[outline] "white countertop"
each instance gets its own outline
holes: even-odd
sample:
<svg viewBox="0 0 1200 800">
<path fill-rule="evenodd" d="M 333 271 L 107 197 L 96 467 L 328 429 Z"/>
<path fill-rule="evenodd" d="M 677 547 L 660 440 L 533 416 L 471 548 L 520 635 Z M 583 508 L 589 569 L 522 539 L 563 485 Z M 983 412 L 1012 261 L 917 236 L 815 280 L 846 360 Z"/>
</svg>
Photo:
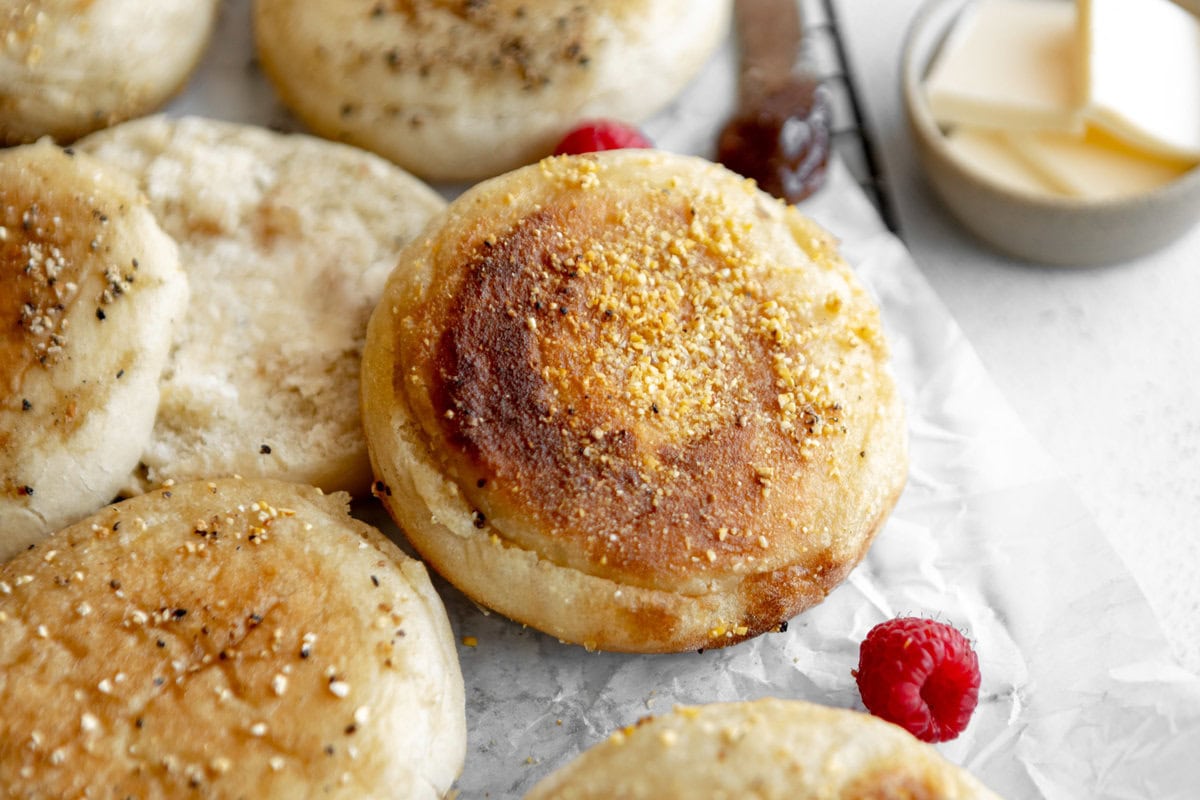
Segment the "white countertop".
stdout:
<svg viewBox="0 0 1200 800">
<path fill-rule="evenodd" d="M 1174 652 L 1188 670 L 1200 671 L 1200 474 L 1200 226 L 1167 250 L 1134 262 L 1096 269 L 1054 269 L 1023 264 L 992 253 L 956 225 L 923 180 L 909 136 L 899 93 L 899 69 L 904 35 L 922 0 L 833 0 L 864 115 L 904 240 L 921 269 L 965 332 L 1000 389 L 1030 431 L 1058 463 L 1101 528 L 1128 565 L 1161 620 Z"/>
</svg>

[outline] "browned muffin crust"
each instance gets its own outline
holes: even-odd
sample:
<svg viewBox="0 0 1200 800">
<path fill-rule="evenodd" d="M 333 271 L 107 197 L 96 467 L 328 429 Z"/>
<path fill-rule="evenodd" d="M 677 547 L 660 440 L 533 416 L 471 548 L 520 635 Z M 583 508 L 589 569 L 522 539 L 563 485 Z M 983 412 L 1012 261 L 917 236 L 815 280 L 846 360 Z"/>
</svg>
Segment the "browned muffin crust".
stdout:
<svg viewBox="0 0 1200 800">
<path fill-rule="evenodd" d="M 44 146 L 21 153 L 41 153 L 44 161 L 28 160 L 10 172 L 0 197 L 0 324 L 0 380 L 15 392 L 6 399 L 10 407 L 17 401 L 24 374 L 35 365 L 49 369 L 61 361 L 69 333 L 68 319 L 76 303 L 94 304 L 96 325 L 106 320 L 108 306 L 118 301 L 136 278 L 140 262 L 135 256 L 116 264 L 109 228 L 110 218 L 126 213 L 134 196 L 121 197 L 87 186 L 81 171 L 71 167 L 72 152 Z M 57 184 L 51 174 L 75 174 L 76 185 Z"/>
<path fill-rule="evenodd" d="M 374 0 L 254 0 L 255 42 L 265 71 L 285 103 L 317 134 L 373 150 L 427 179 L 461 181 L 490 177 L 551 153 L 556 142 L 581 120 L 600 117 L 637 122 L 663 106 L 687 84 L 722 40 L 728 26 L 730 0 L 610 0 L 601 4 L 568 0 Z"/>
<path fill-rule="evenodd" d="M 155 386 L 169 347 L 173 321 L 185 303 L 186 289 L 174 242 L 157 226 L 135 184 L 127 176 L 84 155 L 43 142 L 0 152 L 0 383 L 4 388 L 0 415 L 0 558 L 110 501 L 137 460 L 138 451 L 148 436 L 158 396 Z"/>
<path fill-rule="evenodd" d="M 77 300 L 80 280 L 87 277 L 86 264 L 95 259 L 93 245 L 108 217 L 97 205 L 78 195 L 63 197 L 47 209 L 40 182 L 35 178 L 7 186 L 0 207 L 0 268 L 4 277 L 0 284 L 0 325 L 4 326 L 0 345 L 0 378 L 8 388 L 19 390 L 25 372 L 33 364 L 49 365 L 57 361 L 63 337 L 63 322 L 68 306 Z M 8 405 L 15 400 L 10 394 Z"/>
<path fill-rule="evenodd" d="M 798 701 L 767 698 L 756 701 L 676 707 L 671 713 L 643 719 L 618 731 L 540 781 L 526 796 L 526 800 L 570 800 L 686 798 L 752 798 L 766 800 L 999 800 L 969 773 L 899 727 L 868 714 Z"/>
<path fill-rule="evenodd" d="M 488 189 L 458 207 L 470 223 L 450 223 L 413 258 L 429 265 L 429 289 L 395 305 L 393 394 L 411 409 L 429 450 L 474 513 L 476 528 L 554 564 L 624 586 L 686 595 L 737 594 L 739 618 L 715 624 L 695 646 L 726 644 L 770 629 L 821 599 L 857 563 L 903 482 L 902 418 L 889 376 L 877 311 L 836 253 L 832 239 L 793 211 L 786 211 L 715 167 L 677 159 L 704 177 L 686 187 L 660 170 L 639 177 L 635 160 L 668 157 L 624 155 L 543 161 L 533 193 L 489 220 L 481 212 Z M 675 637 L 671 615 L 644 608 L 632 624 Z"/>
<path fill-rule="evenodd" d="M 464 762 L 465 730 L 462 681 L 448 621 L 424 569 L 374 529 L 348 516 L 348 496 L 276 481 L 230 479 L 168 486 L 102 510 L 0 566 L 0 785 L 10 797 L 269 798 L 325 797 L 430 800 L 443 796 Z"/>
</svg>

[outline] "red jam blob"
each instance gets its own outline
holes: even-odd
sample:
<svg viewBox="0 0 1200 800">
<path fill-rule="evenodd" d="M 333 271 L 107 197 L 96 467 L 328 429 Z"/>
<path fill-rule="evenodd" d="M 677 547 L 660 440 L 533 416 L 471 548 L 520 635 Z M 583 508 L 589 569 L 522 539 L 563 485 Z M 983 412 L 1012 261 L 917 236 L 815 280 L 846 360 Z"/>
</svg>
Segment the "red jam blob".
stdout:
<svg viewBox="0 0 1200 800">
<path fill-rule="evenodd" d="M 797 76 L 778 87 L 746 102 L 738 113 L 723 130 L 718 141 L 718 161 L 739 174 L 754 179 L 763 190 L 790 203 L 799 202 L 820 188 L 824 181 L 831 144 L 831 109 L 828 91 L 814 78 Z"/>
</svg>

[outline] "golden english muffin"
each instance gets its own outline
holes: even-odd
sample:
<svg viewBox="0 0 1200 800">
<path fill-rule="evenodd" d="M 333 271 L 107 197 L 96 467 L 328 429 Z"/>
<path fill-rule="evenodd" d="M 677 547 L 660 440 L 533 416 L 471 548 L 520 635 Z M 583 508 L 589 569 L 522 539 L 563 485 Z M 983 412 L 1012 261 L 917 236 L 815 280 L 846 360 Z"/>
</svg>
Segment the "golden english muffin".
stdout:
<svg viewBox="0 0 1200 800">
<path fill-rule="evenodd" d="M 90 136 L 78 145 L 136 175 L 163 227 L 179 242 L 182 262 L 194 291 L 162 383 L 162 400 L 151 443 L 144 451 L 140 485 L 233 474 L 281 479 L 366 494 L 371 477 L 359 416 L 359 361 L 366 323 L 399 252 L 445 202 L 428 187 L 382 159 L 356 149 L 306 136 L 277 134 L 261 128 L 206 119 L 153 117 L 128 123 Z"/>
<path fill-rule="evenodd" d="M 0 144 L 28 143 L 46 134 L 64 143 L 91 131 L 150 112 L 162 104 L 183 85 L 199 60 L 211 36 L 218 7 L 217 0 L 0 0 Z"/>
<path fill-rule="evenodd" d="M 651 115 L 679 93 L 725 37 L 730 17 L 730 0 L 628 0 L 586 4 L 571 0 L 406 0 L 402 2 L 297 0 L 254 0 L 255 41 L 266 72 L 286 104 L 316 133 L 373 150 L 426 179 L 466 181 L 489 177 L 548 155 L 561 137 L 580 120 L 601 116 L 635 123 Z"/>
<path fill-rule="evenodd" d="M 102 786 L 104 797 L 302 798 L 441 798 L 462 767 L 465 750 L 464 688 L 446 613 L 423 568 L 375 530 L 347 515 L 347 497 L 275 481 L 230 479 L 172 486 L 106 508 L 0 567 L 0 784 L 14 797 L 84 797 Z"/>
<path fill-rule="evenodd" d="M 772 629 L 825 597 L 859 561 L 896 500 L 906 478 L 905 425 L 876 308 L 821 228 L 738 176 L 707 161 L 652 151 L 614 151 L 586 156 L 553 158 L 482 184 L 462 196 L 405 251 L 371 320 L 363 364 L 363 413 L 379 496 L 430 564 L 476 601 L 569 642 L 612 650 L 667 651 L 723 646 Z"/>
<path fill-rule="evenodd" d="M 670 798 L 707 798 L 711 800 L 862 800 L 869 798 L 904 800 L 998 800 L 997 796 L 968 773 L 901 728 L 867 714 L 794 701 L 768 699 L 756 701 L 676 708 L 671 714 L 645 719 L 612 735 L 536 785 L 525 800 L 662 800 Z"/>
<path fill-rule="evenodd" d="M 0 346 L 0 372 L 5 390 L 0 408 L 0 561 L 41 537 L 102 507 L 118 494 L 148 441 L 159 399 L 157 383 L 167 359 L 173 329 L 187 302 L 187 287 L 175 244 L 158 226 L 135 182 L 123 173 L 86 156 L 44 142 L 0 151 L 0 315 L 5 333 Z"/>
</svg>

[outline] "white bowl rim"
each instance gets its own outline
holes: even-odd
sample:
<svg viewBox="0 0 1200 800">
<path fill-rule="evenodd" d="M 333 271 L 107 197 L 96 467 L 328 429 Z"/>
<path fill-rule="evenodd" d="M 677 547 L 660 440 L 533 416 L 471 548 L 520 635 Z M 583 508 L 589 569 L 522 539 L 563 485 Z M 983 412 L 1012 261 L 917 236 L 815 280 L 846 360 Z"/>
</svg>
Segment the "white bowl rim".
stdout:
<svg viewBox="0 0 1200 800">
<path fill-rule="evenodd" d="M 977 168 L 949 146 L 930 109 L 923 85 L 925 74 L 932 62 L 933 55 L 923 60 L 918 57 L 917 46 L 922 36 L 933 35 L 944 39 L 964 8 L 977 0 L 925 0 L 906 35 L 903 49 L 901 77 L 903 101 L 910 120 L 920 130 L 924 140 L 959 171 L 977 183 L 999 194 L 1033 207 L 1064 213 L 1084 213 L 1102 210 L 1112 212 L 1149 203 L 1173 203 L 1200 185 L 1200 163 L 1168 183 L 1145 192 L 1115 197 L 1095 199 L 1050 195 L 1021 191 L 999 183 Z M 929 29 L 950 7 L 957 7 L 948 24 L 933 33 Z"/>
</svg>

